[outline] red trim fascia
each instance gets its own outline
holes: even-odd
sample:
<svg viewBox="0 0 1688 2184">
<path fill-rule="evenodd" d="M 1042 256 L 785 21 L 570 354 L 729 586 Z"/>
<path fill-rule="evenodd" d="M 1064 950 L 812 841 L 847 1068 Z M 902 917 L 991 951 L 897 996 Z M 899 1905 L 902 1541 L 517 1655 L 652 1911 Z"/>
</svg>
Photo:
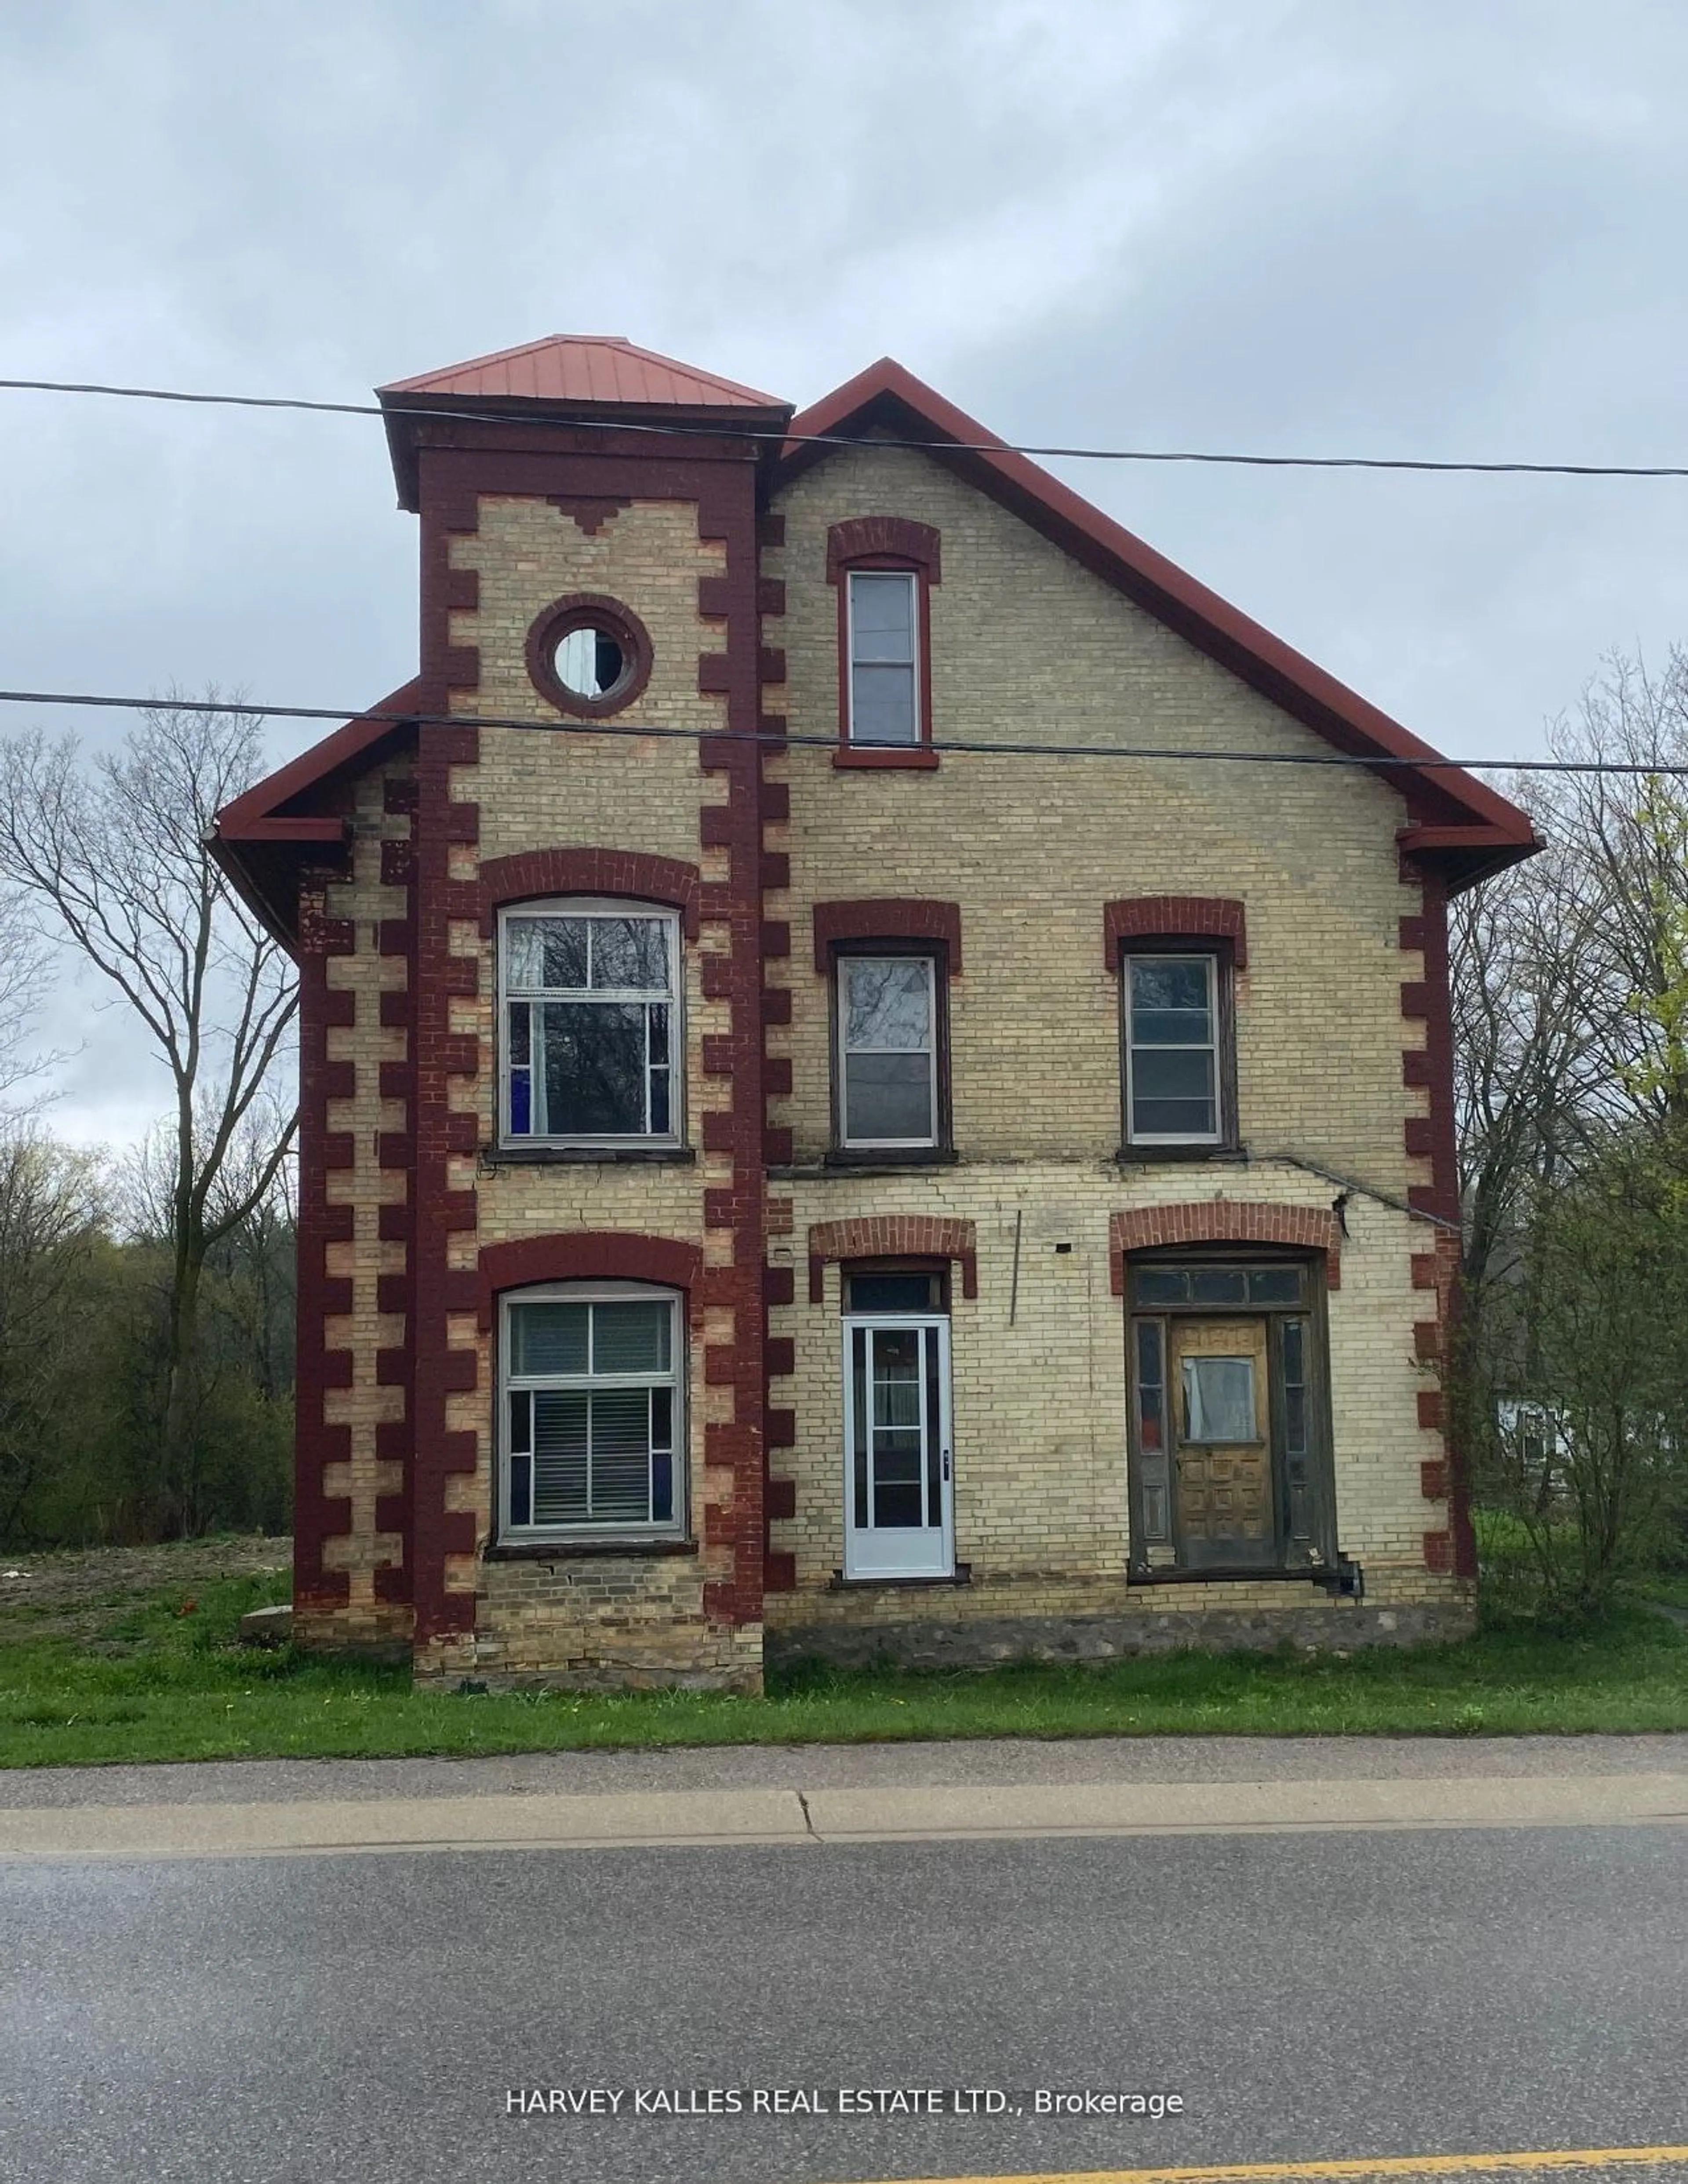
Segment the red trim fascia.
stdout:
<svg viewBox="0 0 1688 2184">
<path fill-rule="evenodd" d="M 1104 905 L 1104 942 L 1106 966 L 1110 973 L 1118 972 L 1123 940 L 1147 944 L 1211 939 L 1229 940 L 1234 964 L 1240 970 L 1246 967 L 1248 959 L 1245 905 L 1235 899 L 1167 895 L 1114 900 Z"/>
<path fill-rule="evenodd" d="M 363 772 L 399 739 L 414 733 L 404 721 L 359 716 L 234 799 L 216 814 L 209 851 L 245 904 L 291 950 L 296 944 L 300 868 L 287 853 L 343 844 L 349 838 L 349 822 L 341 814 L 315 810 L 286 812 L 281 808 L 305 799 L 317 804 L 348 775 Z M 423 685 L 419 677 L 401 687 L 370 710 L 383 716 L 420 710 Z"/>
<path fill-rule="evenodd" d="M 619 1279 L 643 1281 L 684 1293 L 690 1304 L 698 1292 L 702 1270 L 702 1251 L 699 1245 L 671 1238 L 620 1232 L 577 1231 L 534 1236 L 483 1247 L 479 1253 L 479 1324 L 484 1331 L 492 1329 L 498 1297 L 503 1291 L 552 1282 Z"/>
<path fill-rule="evenodd" d="M 1131 533 L 889 358 L 881 359 L 792 420 L 793 436 L 848 432 L 880 425 L 909 436 L 983 445 L 983 452 L 939 452 L 940 460 L 1339 748 L 1359 755 L 1425 760 L 1439 757 L 1431 747 Z M 1496 829 L 1515 856 L 1529 855 L 1539 845 L 1524 812 L 1462 769 L 1426 771 L 1390 767 L 1384 775 L 1412 799 L 1426 820 Z M 775 490 L 787 485 L 830 451 L 788 440 L 775 475 Z"/>
<path fill-rule="evenodd" d="M 1294 1204 L 1217 1200 L 1162 1205 L 1111 1215 L 1110 1224 L 1110 1269 L 1112 1294 L 1125 1295 L 1125 1259 L 1134 1254 L 1170 1245 L 1253 1242 L 1318 1251 L 1324 1254 L 1327 1286 L 1334 1290 L 1340 1287 L 1340 1228 L 1334 1212 Z"/>
<path fill-rule="evenodd" d="M 832 950 L 841 943 L 896 939 L 929 941 L 943 944 L 947 951 L 947 968 L 951 975 L 960 975 L 962 968 L 962 936 L 961 909 L 956 903 L 928 899 L 896 898 L 859 900 L 816 903 L 812 911 L 814 961 L 816 972 L 824 976 L 830 973 Z"/>
<path fill-rule="evenodd" d="M 552 896 L 604 896 L 646 901 L 677 910 L 686 939 L 695 941 L 699 935 L 701 889 L 699 867 L 682 861 L 636 851 L 588 846 L 561 845 L 483 861 L 480 866 L 481 926 L 483 936 L 493 933 L 498 909 L 515 901 Z"/>
<path fill-rule="evenodd" d="M 405 722 L 359 715 L 231 800 L 216 815 L 215 833 L 222 841 L 331 838 L 326 836 L 285 836 L 268 831 L 262 823 L 280 818 L 281 806 L 321 788 L 349 767 L 363 768 L 376 754 L 378 745 L 406 732 Z M 422 682 L 415 677 L 371 707 L 371 714 L 384 716 L 421 710 Z"/>
<path fill-rule="evenodd" d="M 771 442 L 732 443 L 744 432 L 770 432 L 788 427 L 792 412 L 784 405 L 764 410 L 672 405 L 590 404 L 525 399 L 428 395 L 417 405 L 432 413 L 449 410 L 452 417 L 412 414 L 404 397 L 383 402 L 384 421 L 401 507 L 417 513 L 432 490 L 423 476 L 432 456 L 467 454 L 513 459 L 527 483 L 487 484 L 487 491 L 593 499 L 655 496 L 654 475 L 665 463 L 640 424 L 684 425 L 694 430 L 677 462 L 743 461 L 748 457 L 764 468 L 773 460 Z M 599 481 L 610 472 L 636 479 L 632 493 L 620 493 Z M 533 426 L 493 422 L 484 412 L 507 418 L 518 409 L 535 420 Z M 588 415 L 591 425 L 571 435 L 568 425 Z M 621 435 L 604 428 L 622 421 L 636 428 Z M 556 482 L 565 469 L 578 482 Z"/>
</svg>

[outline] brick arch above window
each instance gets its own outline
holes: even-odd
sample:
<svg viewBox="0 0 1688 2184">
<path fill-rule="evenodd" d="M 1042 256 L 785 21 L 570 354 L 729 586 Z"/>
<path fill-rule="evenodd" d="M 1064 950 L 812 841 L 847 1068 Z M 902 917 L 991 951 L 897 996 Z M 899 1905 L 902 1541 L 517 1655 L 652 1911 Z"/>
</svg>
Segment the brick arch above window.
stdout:
<svg viewBox="0 0 1688 2184">
<path fill-rule="evenodd" d="M 1340 1229 L 1335 1215 L 1329 1210 L 1303 1206 L 1220 1200 L 1162 1205 L 1112 1215 L 1110 1226 L 1110 1282 L 1114 1295 L 1125 1294 L 1125 1259 L 1134 1253 L 1172 1245 L 1251 1243 L 1322 1251 L 1325 1256 L 1327 1286 L 1333 1290 L 1340 1287 Z"/>
<path fill-rule="evenodd" d="M 911 564 L 922 570 L 929 584 L 941 583 L 940 534 L 934 527 L 907 518 L 885 515 L 852 518 L 831 526 L 827 532 L 827 570 L 828 582 L 836 584 L 844 566 L 865 560 L 888 560 Z"/>
<path fill-rule="evenodd" d="M 1110 972 L 1117 972 L 1125 943 L 1140 946 L 1207 940 L 1228 940 L 1236 968 L 1247 967 L 1247 945 L 1245 905 L 1235 899 L 1165 894 L 1113 900 L 1104 905 L 1105 961 Z"/>
<path fill-rule="evenodd" d="M 688 1293 L 694 1321 L 700 1309 L 701 1247 L 681 1240 L 627 1232 L 574 1231 L 527 1237 L 485 1247 L 479 1252 L 479 1323 L 484 1330 L 492 1328 L 498 1295 L 504 1291 L 547 1283 L 578 1280 L 635 1280 Z"/>
<path fill-rule="evenodd" d="M 816 903 L 812 911 L 815 967 L 822 976 L 831 972 L 831 951 L 837 944 L 894 940 L 939 941 L 946 947 L 948 972 L 959 976 L 962 967 L 961 909 L 957 904 L 928 898 L 880 898 Z"/>
<path fill-rule="evenodd" d="M 819 1303 L 824 1299 L 824 1267 L 827 1263 L 876 1258 L 938 1258 L 958 1262 L 962 1269 L 962 1295 L 969 1299 L 978 1296 L 976 1226 L 971 1220 L 910 1214 L 889 1214 L 844 1219 L 811 1224 L 808 1234 L 811 1303 Z"/>
<path fill-rule="evenodd" d="M 678 910 L 686 938 L 698 937 L 701 899 L 699 867 L 678 860 L 620 849 L 560 845 L 487 860 L 480 866 L 481 922 L 483 934 L 491 935 L 499 908 L 512 902 L 549 896 L 594 896 L 630 899 Z"/>
</svg>

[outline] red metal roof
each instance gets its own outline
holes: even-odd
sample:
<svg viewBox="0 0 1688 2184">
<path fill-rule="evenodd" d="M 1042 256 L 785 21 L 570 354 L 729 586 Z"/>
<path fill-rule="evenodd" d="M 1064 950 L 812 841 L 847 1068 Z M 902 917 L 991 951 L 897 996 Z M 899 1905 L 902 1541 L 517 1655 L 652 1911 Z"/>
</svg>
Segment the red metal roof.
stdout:
<svg viewBox="0 0 1688 2184">
<path fill-rule="evenodd" d="M 423 394 L 470 398 L 501 398 L 643 406 L 788 408 L 779 398 L 633 345 L 624 337 L 556 335 L 384 386 L 376 390 L 382 397 Z"/>
</svg>

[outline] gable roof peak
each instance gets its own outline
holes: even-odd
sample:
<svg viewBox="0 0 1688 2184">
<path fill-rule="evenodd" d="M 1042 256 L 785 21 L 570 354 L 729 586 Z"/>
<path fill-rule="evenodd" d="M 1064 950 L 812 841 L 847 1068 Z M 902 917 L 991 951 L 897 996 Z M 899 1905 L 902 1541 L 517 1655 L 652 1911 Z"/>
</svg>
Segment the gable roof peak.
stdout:
<svg viewBox="0 0 1688 2184">
<path fill-rule="evenodd" d="M 775 494 L 837 452 L 829 441 L 866 437 L 876 427 L 926 445 L 933 460 L 992 499 L 1348 756 L 1370 762 L 1406 799 L 1411 823 L 1401 830 L 1401 848 L 1410 854 L 1437 854 L 1457 885 L 1531 855 L 1540 845 L 1527 815 L 1469 771 L 1450 764 L 1433 748 L 1200 582 L 889 357 L 884 356 L 793 418 L 772 482 Z"/>
</svg>

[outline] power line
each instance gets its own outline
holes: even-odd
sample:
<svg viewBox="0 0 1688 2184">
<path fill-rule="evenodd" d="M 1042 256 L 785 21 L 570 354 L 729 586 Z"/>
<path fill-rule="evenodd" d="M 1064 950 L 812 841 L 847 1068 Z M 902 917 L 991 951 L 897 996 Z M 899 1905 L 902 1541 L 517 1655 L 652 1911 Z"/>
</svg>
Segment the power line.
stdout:
<svg viewBox="0 0 1688 2184">
<path fill-rule="evenodd" d="M 796 434 L 777 430 L 752 429 L 736 432 L 736 437 L 775 443 L 942 453 L 1016 454 L 1036 458 L 1141 464 L 1178 464 L 1278 469 L 1642 479 L 1688 478 L 1688 465 L 1612 465 L 1559 462 L 1453 460 L 1340 455 L 1310 456 L 1184 449 L 1106 448 L 985 441 L 874 437 L 872 440 L 842 433 Z M 463 410 L 405 403 L 389 410 L 376 404 L 33 379 L 0 378 L 0 392 L 33 392 L 288 412 L 382 418 L 408 416 L 564 430 L 644 434 L 661 437 L 721 437 L 723 426 Z"/>
<path fill-rule="evenodd" d="M 718 743 L 747 743 L 775 751 L 790 748 L 841 749 L 838 735 L 677 727 L 640 722 L 478 714 L 435 714 L 410 710 L 311 707 L 256 702 L 0 689 L 0 703 L 142 711 L 246 714 L 263 718 L 347 722 L 370 722 L 409 727 L 504 727 L 548 733 Z M 1319 766 L 1688 778 L 1688 761 L 1569 760 L 1557 759 L 1455 759 L 1432 753 L 1423 757 L 1327 752 L 1276 751 L 945 738 L 915 746 L 855 746 L 884 750 L 917 749 L 944 755 Z"/>
</svg>

